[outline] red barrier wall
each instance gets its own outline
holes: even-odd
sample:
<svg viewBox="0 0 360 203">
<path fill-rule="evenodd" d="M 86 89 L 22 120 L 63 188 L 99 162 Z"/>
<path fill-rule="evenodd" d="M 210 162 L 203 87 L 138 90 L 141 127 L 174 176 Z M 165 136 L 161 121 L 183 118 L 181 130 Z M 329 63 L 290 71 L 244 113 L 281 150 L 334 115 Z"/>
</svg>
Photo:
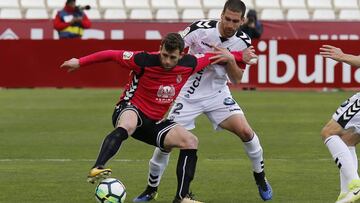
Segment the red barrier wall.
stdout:
<svg viewBox="0 0 360 203">
<path fill-rule="evenodd" d="M 83 68 L 79 71 L 69 73 L 59 68 L 62 62 L 73 57 L 80 57 L 98 51 L 109 49 L 142 50 L 146 50 L 153 51 L 158 50 L 159 45 L 159 41 L 143 40 L 142 41 L 136 40 L 116 41 L 104 40 L 100 41 L 96 40 L 65 40 L 61 41 L 55 40 L 43 40 L 39 41 L 35 40 L 4 40 L 0 42 L 0 87 L 117 87 L 122 86 L 126 83 L 129 72 L 121 68 L 115 63 L 108 63 L 98 64 Z"/>
<path fill-rule="evenodd" d="M 89 66 L 70 74 L 59 68 L 63 61 L 74 57 L 78 57 L 98 51 L 109 49 L 139 50 L 156 51 L 159 47 L 159 40 L 119 40 L 115 41 L 105 40 L 23 40 L 0 40 L 0 87 L 117 87 L 122 86 L 127 82 L 128 72 L 121 68 L 115 63 L 106 63 Z M 298 40 L 272 40 L 268 41 L 261 41 L 254 44 L 259 56 L 258 65 L 249 67 L 243 78 L 243 87 L 275 88 L 321 88 L 325 87 L 344 88 L 360 88 L 360 69 L 352 68 L 348 64 L 338 63 L 329 59 L 325 59 L 318 54 L 319 48 L 322 44 L 331 44 L 340 47 L 347 52 L 356 54 L 360 52 L 360 41 L 320 41 Z"/>
</svg>

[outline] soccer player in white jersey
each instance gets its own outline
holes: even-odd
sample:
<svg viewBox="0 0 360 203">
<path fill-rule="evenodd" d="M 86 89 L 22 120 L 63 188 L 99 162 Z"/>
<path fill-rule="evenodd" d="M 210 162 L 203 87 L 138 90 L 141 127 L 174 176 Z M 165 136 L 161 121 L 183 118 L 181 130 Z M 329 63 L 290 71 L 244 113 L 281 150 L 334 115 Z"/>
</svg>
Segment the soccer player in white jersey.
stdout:
<svg viewBox="0 0 360 203">
<path fill-rule="evenodd" d="M 337 201 L 337 203 L 347 203 L 354 202 L 360 198 L 360 179 L 357 171 L 358 167 L 358 161 L 355 146 L 360 140 L 360 92 L 358 92 L 343 103 L 339 107 L 330 120 L 324 127 L 321 132 L 321 135 L 334 160 L 340 171 L 340 185 L 341 191 Z M 320 54 L 325 57 L 341 62 L 347 63 L 352 66 L 356 67 L 360 67 L 360 56 L 357 56 L 343 53 L 341 49 L 330 45 L 323 45 L 320 49 Z"/>
<path fill-rule="evenodd" d="M 233 133 L 241 139 L 244 145 L 245 150 L 252 163 L 253 168 L 253 172 L 261 198 L 265 201 L 272 199 L 272 190 L 270 185 L 265 177 L 264 169 L 263 152 L 259 139 L 248 123 L 241 108 L 233 98 L 227 85 L 228 79 L 235 83 L 240 83 L 245 66 L 239 67 L 237 65 L 225 64 L 223 65 L 212 65 L 190 77 L 177 98 L 169 114 L 168 118 L 172 119 L 190 130 L 195 128 L 195 118 L 201 114 L 204 113 L 212 123 L 215 129 L 225 129 Z M 185 43 L 191 54 L 202 54 L 208 51 L 213 51 L 213 45 L 231 50 L 243 50 L 251 46 L 251 40 L 247 35 L 239 30 L 240 26 L 244 21 L 244 16 L 246 8 L 245 4 L 240 0 L 228 0 L 225 4 L 222 12 L 220 21 L 214 20 L 196 21 L 184 30 L 183 35 Z M 169 160 L 169 153 L 156 148 L 152 157 L 149 163 L 149 170 L 148 185 L 144 192 L 133 200 L 135 202 L 147 202 L 157 197 L 157 188 L 160 182 L 161 177 Z"/>
</svg>

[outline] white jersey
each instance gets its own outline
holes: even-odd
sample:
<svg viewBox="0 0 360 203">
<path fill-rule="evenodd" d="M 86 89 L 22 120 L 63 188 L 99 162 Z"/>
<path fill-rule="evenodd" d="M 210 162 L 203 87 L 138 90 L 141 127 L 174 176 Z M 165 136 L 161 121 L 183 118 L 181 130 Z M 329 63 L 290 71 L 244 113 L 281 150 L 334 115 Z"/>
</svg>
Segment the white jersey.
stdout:
<svg viewBox="0 0 360 203">
<path fill-rule="evenodd" d="M 337 110 L 333 115 L 333 119 L 339 123 L 344 129 L 354 128 L 354 129 L 356 133 L 360 133 L 360 92 L 358 92 L 347 100 L 342 104 L 340 106 Z"/>
<path fill-rule="evenodd" d="M 192 24 L 183 31 L 183 35 L 186 47 L 189 47 L 189 54 L 202 54 L 209 51 L 214 51 L 212 45 L 217 47 L 226 48 L 230 51 L 240 51 L 245 49 L 251 45 L 251 39 L 246 34 L 239 30 L 236 34 L 229 38 L 222 38 L 219 31 L 219 21 L 215 20 L 207 20 L 203 21 L 197 21 Z M 192 100 L 200 100 L 212 98 L 223 91 L 229 92 L 229 89 L 227 85 L 228 79 L 225 67 L 221 65 L 211 65 L 195 74 L 190 77 L 182 89 L 178 97 L 180 97 Z"/>
</svg>

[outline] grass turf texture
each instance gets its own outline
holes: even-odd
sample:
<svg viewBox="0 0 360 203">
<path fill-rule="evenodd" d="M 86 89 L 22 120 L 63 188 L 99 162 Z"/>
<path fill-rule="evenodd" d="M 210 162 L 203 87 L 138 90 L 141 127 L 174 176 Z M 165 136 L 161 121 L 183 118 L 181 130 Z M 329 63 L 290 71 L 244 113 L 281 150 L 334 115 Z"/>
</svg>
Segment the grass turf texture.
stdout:
<svg viewBox="0 0 360 203">
<path fill-rule="evenodd" d="M 5 89 L 0 92 L 0 202 L 94 202 L 94 185 L 86 183 L 86 176 L 96 157 L 103 138 L 112 130 L 111 117 L 114 106 L 121 91 L 112 89 Z M 240 92 L 234 91 L 233 95 L 246 113 L 247 119 L 259 136 L 264 150 L 266 172 L 274 191 L 273 202 L 319 202 L 335 202 L 339 191 L 338 170 L 321 140 L 319 133 L 322 127 L 331 117 L 336 108 L 355 92 L 272 92 L 250 91 Z M 199 200 L 211 203 L 261 202 L 252 176 L 251 165 L 244 152 L 240 139 L 225 131 L 215 132 L 206 117 L 202 116 L 197 119 L 197 128 L 193 131 L 200 139 L 197 170 L 191 189 Z M 127 188 L 127 202 L 129 202 L 145 188 L 147 182 L 148 162 L 154 148 L 131 138 L 123 144 L 119 153 L 107 165 L 113 169 L 113 177 L 120 179 Z M 160 186 L 158 202 L 165 203 L 172 201 L 176 188 L 176 177 L 175 173 L 178 150 L 174 150 Z"/>
</svg>

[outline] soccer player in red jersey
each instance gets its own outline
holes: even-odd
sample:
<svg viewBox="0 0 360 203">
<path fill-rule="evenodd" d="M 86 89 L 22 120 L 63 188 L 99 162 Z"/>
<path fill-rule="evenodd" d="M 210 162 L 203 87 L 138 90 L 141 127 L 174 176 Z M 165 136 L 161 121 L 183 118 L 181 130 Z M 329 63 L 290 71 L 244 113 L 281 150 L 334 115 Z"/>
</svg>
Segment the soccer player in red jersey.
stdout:
<svg viewBox="0 0 360 203">
<path fill-rule="evenodd" d="M 189 192 L 190 182 L 193 180 L 197 161 L 197 152 L 198 140 L 193 134 L 180 125 L 173 121 L 163 118 L 172 103 L 189 77 L 212 63 L 245 63 L 250 64 L 256 56 L 252 46 L 241 52 L 230 52 L 227 50 L 214 47 L 217 51 L 196 56 L 188 55 L 183 53 L 184 46 L 184 42 L 181 36 L 177 33 L 170 33 L 162 40 L 159 53 L 151 53 L 135 51 L 115 51 L 111 50 L 98 52 L 78 59 L 74 58 L 64 62 L 60 67 L 73 71 L 80 67 L 99 62 L 110 61 L 115 61 L 123 67 L 131 70 L 131 80 L 126 86 L 125 90 L 115 108 L 113 115 L 113 124 L 115 128 L 110 134 L 106 136 L 102 144 L 97 160 L 90 172 L 88 177 L 88 181 L 94 183 L 97 179 L 106 177 L 111 174 L 111 169 L 105 168 L 106 162 L 117 153 L 122 142 L 127 139 L 129 135 L 141 141 L 168 151 L 175 147 L 180 149 L 176 172 L 178 182 L 176 195 L 173 202 L 180 202 L 184 203 L 189 202 L 195 203 L 200 201 L 193 200 Z"/>
</svg>

